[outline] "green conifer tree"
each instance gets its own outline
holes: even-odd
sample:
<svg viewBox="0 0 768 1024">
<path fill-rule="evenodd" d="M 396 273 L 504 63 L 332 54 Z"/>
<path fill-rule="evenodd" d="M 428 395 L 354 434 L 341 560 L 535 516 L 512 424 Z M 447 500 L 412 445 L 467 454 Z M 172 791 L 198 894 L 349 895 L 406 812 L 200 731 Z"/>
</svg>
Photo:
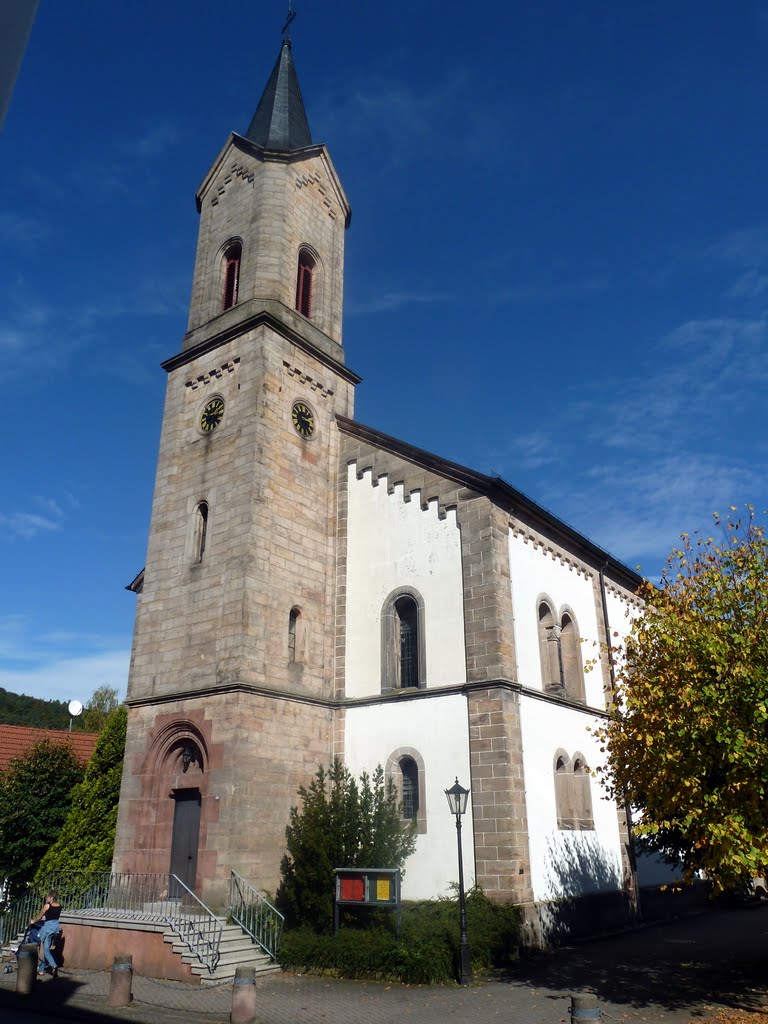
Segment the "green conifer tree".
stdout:
<svg viewBox="0 0 768 1024">
<path fill-rule="evenodd" d="M 70 812 L 56 840 L 42 859 L 34 881 L 43 885 L 51 874 L 61 871 L 95 872 L 110 869 L 114 847 L 117 813 L 124 755 L 127 715 L 126 707 L 120 705 L 109 717 L 80 784 L 73 791 Z"/>
<path fill-rule="evenodd" d="M 395 788 L 390 779 L 385 784 L 383 768 L 379 765 L 371 776 L 364 772 L 358 782 L 337 758 L 326 771 L 321 765 L 309 786 L 298 791 L 303 805 L 291 809 L 290 822 L 286 830 L 287 852 L 281 863 L 282 879 L 278 893 L 278 904 L 291 925 L 307 925 L 318 931 L 329 931 L 333 925 L 334 871 L 336 867 L 402 867 L 406 859 L 415 849 L 415 823 L 404 826 Z"/>
</svg>

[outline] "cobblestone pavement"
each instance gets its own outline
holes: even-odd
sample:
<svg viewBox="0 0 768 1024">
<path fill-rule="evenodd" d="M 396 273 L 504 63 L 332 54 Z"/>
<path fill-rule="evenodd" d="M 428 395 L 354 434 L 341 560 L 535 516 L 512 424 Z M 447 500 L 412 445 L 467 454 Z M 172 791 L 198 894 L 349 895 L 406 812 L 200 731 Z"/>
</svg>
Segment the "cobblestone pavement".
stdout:
<svg viewBox="0 0 768 1024">
<path fill-rule="evenodd" d="M 467 1020 L 474 1024 L 560 1024 L 568 1019 L 569 993 L 586 989 L 595 991 L 606 1021 L 688 1024 L 725 1007 L 757 1008 L 768 999 L 768 907 L 714 912 L 695 918 L 647 928 L 521 960 L 509 975 L 493 977 L 463 990 L 457 986 L 415 987 L 381 983 L 344 981 L 273 973 L 257 980 L 257 1019 L 260 1024 L 446 1024 Z M 130 1020 L 138 1024 L 226 1024 L 229 1019 L 232 985 L 208 988 L 133 976 L 134 1004 L 126 1010 L 108 1010 L 109 973 L 72 970 L 39 982 L 31 1000 L 13 996 L 16 974 L 0 975 L 0 1003 L 3 1024 L 45 1024 L 56 1015 L 93 1024 Z"/>
</svg>

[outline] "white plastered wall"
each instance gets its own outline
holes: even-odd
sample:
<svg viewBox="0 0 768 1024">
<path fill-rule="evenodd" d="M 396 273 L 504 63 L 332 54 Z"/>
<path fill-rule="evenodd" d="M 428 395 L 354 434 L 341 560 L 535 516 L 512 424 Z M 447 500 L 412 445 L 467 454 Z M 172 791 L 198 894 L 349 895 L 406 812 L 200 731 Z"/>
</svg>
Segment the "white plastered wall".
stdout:
<svg viewBox="0 0 768 1024">
<path fill-rule="evenodd" d="M 424 761 L 427 832 L 417 836 L 416 851 L 406 862 L 402 896 L 407 899 L 425 899 L 445 895 L 450 884 L 458 880 L 458 867 L 455 819 L 449 810 L 444 791 L 452 786 L 456 777 L 463 786 L 470 788 L 468 725 L 466 698 L 460 695 L 447 695 L 428 699 L 409 699 L 347 709 L 345 720 L 345 762 L 354 775 L 359 775 L 364 770 L 370 773 L 380 764 L 385 767 L 389 755 L 401 747 L 411 747 L 418 751 Z M 462 837 L 465 884 L 467 888 L 474 884 L 475 873 L 472 834 L 472 808 L 470 802 L 463 820 Z"/>
<path fill-rule="evenodd" d="M 599 655 L 597 619 L 592 579 L 574 566 L 559 559 L 526 537 L 510 531 L 509 540 L 510 567 L 515 625 L 515 639 L 519 681 L 525 686 L 542 690 L 542 679 L 537 622 L 539 598 L 546 594 L 555 605 L 554 611 L 559 615 L 567 605 L 575 615 L 582 641 L 581 654 L 583 665 Z M 599 669 L 585 673 L 586 704 L 604 709 L 603 681 Z"/>
<path fill-rule="evenodd" d="M 370 469 L 358 479 L 354 463 L 348 467 L 348 532 L 346 620 L 346 693 L 348 697 L 372 696 L 381 692 L 381 612 L 385 600 L 397 587 L 414 587 L 424 600 L 426 687 L 463 683 L 466 677 L 460 532 L 457 524 L 455 510 L 449 510 L 441 520 L 436 500 L 423 511 L 418 490 L 406 501 L 401 484 L 388 493 L 386 476 L 375 487 Z"/>
<path fill-rule="evenodd" d="M 599 759 L 599 743 L 587 730 L 596 724 L 596 719 L 578 710 L 523 695 L 521 699 L 521 718 L 533 894 L 536 902 L 603 891 L 612 891 L 622 887 L 621 852 L 616 807 L 612 801 L 605 799 L 597 778 L 590 779 L 595 830 L 565 831 L 557 829 L 557 820 L 553 769 L 556 750 L 562 748 L 572 757 L 577 752 L 583 755 L 589 767 L 594 768 Z"/>
</svg>

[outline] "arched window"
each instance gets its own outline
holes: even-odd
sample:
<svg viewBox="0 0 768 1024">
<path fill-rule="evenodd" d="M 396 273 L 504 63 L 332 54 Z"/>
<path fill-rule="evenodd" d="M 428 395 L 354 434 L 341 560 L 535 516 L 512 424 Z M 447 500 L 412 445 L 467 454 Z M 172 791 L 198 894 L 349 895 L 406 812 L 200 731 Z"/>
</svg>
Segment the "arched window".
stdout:
<svg viewBox="0 0 768 1024">
<path fill-rule="evenodd" d="M 297 310 L 306 317 L 311 317 L 313 312 L 313 278 L 316 268 L 316 260 L 307 249 L 303 248 L 299 252 L 298 261 L 295 305 Z"/>
<path fill-rule="evenodd" d="M 571 820 L 570 795 L 571 786 L 570 759 L 565 752 L 558 751 L 555 756 L 554 777 L 557 824 L 558 829 L 572 829 Z"/>
<path fill-rule="evenodd" d="M 399 682 L 401 688 L 419 687 L 418 661 L 418 607 L 415 600 L 410 596 L 404 596 L 395 601 L 395 611 L 399 626 Z"/>
<path fill-rule="evenodd" d="M 582 830 L 594 830 L 594 824 L 591 792 L 590 771 L 582 755 L 577 753 L 574 757 L 573 768 L 573 792 L 574 828 Z"/>
<path fill-rule="evenodd" d="M 298 606 L 294 606 L 289 613 L 288 628 L 288 663 L 299 665 L 305 663 L 307 641 L 304 615 Z"/>
<path fill-rule="evenodd" d="M 424 618 L 424 603 L 419 593 L 410 587 L 402 587 L 389 595 L 382 608 L 382 692 L 389 692 L 398 689 L 422 687 L 426 685 Z"/>
<path fill-rule="evenodd" d="M 573 700 L 584 702 L 585 696 L 584 675 L 581 654 L 581 647 L 578 628 L 574 618 L 570 613 L 566 612 L 562 615 L 560 637 L 560 655 L 562 670 L 562 680 L 566 695 Z"/>
<path fill-rule="evenodd" d="M 242 247 L 240 242 L 233 242 L 225 250 L 222 259 L 222 275 L 223 279 L 222 296 L 222 310 L 227 310 L 236 304 L 238 300 L 240 268 L 242 253 Z"/>
<path fill-rule="evenodd" d="M 576 753 L 572 760 L 564 750 L 557 750 L 554 760 L 554 778 L 557 826 L 558 830 L 594 830 L 591 793 L 590 773 L 582 754 Z"/>
<path fill-rule="evenodd" d="M 403 818 L 410 820 L 417 820 L 419 808 L 419 778 L 418 767 L 414 759 L 409 756 L 401 757 L 399 764 L 402 775 L 402 794 Z"/>
<path fill-rule="evenodd" d="M 204 501 L 200 501 L 196 507 L 194 515 L 193 556 L 194 562 L 202 562 L 206 546 L 209 511 L 208 503 Z"/>
<path fill-rule="evenodd" d="M 546 601 L 541 601 L 538 608 L 538 634 L 543 688 L 548 691 L 555 692 L 562 691 L 562 676 L 560 654 L 560 628 L 556 622 L 552 609 Z"/>
<path fill-rule="evenodd" d="M 385 766 L 385 778 L 388 785 L 394 786 L 401 808 L 404 823 L 415 823 L 416 834 L 426 834 L 427 830 L 426 808 L 425 766 L 423 758 L 417 749 L 407 746 L 401 746 L 390 753 Z"/>
</svg>

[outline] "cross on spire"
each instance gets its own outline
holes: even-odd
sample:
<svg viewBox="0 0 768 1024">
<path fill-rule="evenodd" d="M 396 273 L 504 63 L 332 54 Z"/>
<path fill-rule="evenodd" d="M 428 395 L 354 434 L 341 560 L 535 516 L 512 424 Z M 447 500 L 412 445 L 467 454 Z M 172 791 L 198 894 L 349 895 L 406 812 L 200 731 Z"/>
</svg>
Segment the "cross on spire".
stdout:
<svg viewBox="0 0 768 1024">
<path fill-rule="evenodd" d="M 290 42 L 290 26 L 296 15 L 296 13 L 293 9 L 293 5 L 292 0 L 288 0 L 288 12 L 286 21 L 281 30 L 284 41 Z"/>
</svg>

